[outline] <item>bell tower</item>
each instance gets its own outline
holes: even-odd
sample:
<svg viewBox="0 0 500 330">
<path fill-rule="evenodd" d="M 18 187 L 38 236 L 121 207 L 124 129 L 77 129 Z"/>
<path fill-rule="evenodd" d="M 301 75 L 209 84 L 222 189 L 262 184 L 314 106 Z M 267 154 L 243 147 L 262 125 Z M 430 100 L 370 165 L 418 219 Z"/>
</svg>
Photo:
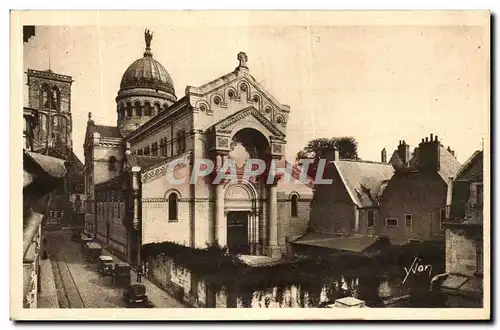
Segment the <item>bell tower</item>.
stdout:
<svg viewBox="0 0 500 330">
<path fill-rule="evenodd" d="M 72 145 L 72 125 L 71 102 L 71 93 L 72 77 L 55 73 L 50 70 L 42 71 L 27 69 L 28 101 L 28 107 L 34 109 L 38 114 L 38 124 L 34 130 L 33 143 L 35 151 L 50 147 L 58 151 L 61 155 L 67 159 L 71 155 Z"/>
</svg>

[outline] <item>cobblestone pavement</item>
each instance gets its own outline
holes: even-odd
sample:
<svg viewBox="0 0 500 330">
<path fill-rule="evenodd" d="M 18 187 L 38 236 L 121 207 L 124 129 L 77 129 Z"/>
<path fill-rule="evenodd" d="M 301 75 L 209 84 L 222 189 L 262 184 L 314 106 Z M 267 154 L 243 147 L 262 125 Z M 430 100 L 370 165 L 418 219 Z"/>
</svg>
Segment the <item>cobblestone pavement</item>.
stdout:
<svg viewBox="0 0 500 330">
<path fill-rule="evenodd" d="M 126 307 L 122 297 L 123 289 L 118 289 L 113 287 L 112 278 L 108 276 L 104 277 L 98 273 L 96 264 L 92 264 L 85 260 L 81 246 L 81 243 L 71 241 L 71 230 L 59 230 L 57 231 L 47 231 L 43 233 L 46 241 L 46 248 L 50 257 L 59 304 L 60 308 L 124 308 Z"/>
</svg>

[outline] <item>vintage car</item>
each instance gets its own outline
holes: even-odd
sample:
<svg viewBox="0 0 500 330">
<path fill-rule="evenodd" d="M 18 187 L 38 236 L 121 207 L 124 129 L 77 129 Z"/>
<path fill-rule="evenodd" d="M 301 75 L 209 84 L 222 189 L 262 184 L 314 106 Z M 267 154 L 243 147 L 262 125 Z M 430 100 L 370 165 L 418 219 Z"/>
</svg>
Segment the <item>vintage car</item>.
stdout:
<svg viewBox="0 0 500 330">
<path fill-rule="evenodd" d="M 83 233 L 81 233 L 80 236 L 80 240 L 82 244 L 83 245 L 81 246 L 85 248 L 86 244 L 90 242 L 94 242 L 93 241 L 92 237 L 90 237 Z"/>
<path fill-rule="evenodd" d="M 129 265 L 125 263 L 116 263 L 114 267 L 113 274 L 113 278 L 114 286 L 117 287 L 126 288 L 130 286 L 131 278 L 131 269 Z"/>
<path fill-rule="evenodd" d="M 143 284 L 138 283 L 131 285 L 124 290 L 123 297 L 128 308 L 152 308 L 153 306 L 149 300 L 146 294 L 146 288 Z"/>
<path fill-rule="evenodd" d="M 94 242 L 90 242 L 85 244 L 85 245 L 84 251 L 86 259 L 90 262 L 97 262 L 102 253 L 102 246 L 99 244 Z"/>
<path fill-rule="evenodd" d="M 101 255 L 98 259 L 98 272 L 105 276 L 108 275 L 113 275 L 114 267 L 114 260 L 111 256 L 107 256 Z"/>
</svg>

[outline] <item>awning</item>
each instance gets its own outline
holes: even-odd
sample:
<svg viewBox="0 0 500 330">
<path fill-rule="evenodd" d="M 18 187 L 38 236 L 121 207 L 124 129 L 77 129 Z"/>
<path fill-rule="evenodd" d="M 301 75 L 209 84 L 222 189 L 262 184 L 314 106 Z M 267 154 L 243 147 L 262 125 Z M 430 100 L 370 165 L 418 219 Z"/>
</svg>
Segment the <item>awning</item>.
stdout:
<svg viewBox="0 0 500 330">
<path fill-rule="evenodd" d="M 332 234 L 318 233 L 312 232 L 306 234 L 292 243 L 300 245 L 317 247 L 341 251 L 358 252 L 358 253 L 363 252 L 378 241 L 377 237 L 364 236 L 360 235 L 342 236 Z"/>
</svg>

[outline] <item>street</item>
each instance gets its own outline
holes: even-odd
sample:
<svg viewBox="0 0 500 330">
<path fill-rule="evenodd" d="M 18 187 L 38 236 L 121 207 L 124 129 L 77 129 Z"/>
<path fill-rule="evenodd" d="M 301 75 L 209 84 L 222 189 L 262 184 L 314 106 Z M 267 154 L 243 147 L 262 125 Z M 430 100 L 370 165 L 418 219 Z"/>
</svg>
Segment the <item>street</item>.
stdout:
<svg viewBox="0 0 500 330">
<path fill-rule="evenodd" d="M 81 247 L 81 243 L 71 241 L 71 230 L 58 230 L 56 231 L 44 231 L 44 236 L 46 244 L 46 249 L 50 258 L 60 308 L 127 308 L 122 297 L 123 289 L 118 289 L 113 287 L 112 278 L 108 276 L 104 277 L 97 272 L 97 264 L 92 264 L 85 260 Z"/>
</svg>

